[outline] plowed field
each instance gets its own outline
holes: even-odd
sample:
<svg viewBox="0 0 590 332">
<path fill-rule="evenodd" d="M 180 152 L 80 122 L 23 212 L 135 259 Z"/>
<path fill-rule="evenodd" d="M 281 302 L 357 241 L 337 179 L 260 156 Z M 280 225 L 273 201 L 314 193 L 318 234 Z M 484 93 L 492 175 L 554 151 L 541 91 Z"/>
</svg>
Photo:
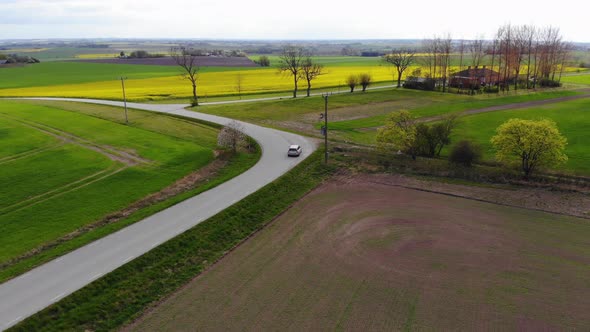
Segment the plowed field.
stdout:
<svg viewBox="0 0 590 332">
<path fill-rule="evenodd" d="M 590 326 L 590 223 L 585 220 L 373 183 L 364 178 L 356 178 L 349 181 L 334 181 L 315 190 L 266 228 L 131 326 L 137 331 L 240 330 L 514 330 L 583 330 Z"/>
</svg>

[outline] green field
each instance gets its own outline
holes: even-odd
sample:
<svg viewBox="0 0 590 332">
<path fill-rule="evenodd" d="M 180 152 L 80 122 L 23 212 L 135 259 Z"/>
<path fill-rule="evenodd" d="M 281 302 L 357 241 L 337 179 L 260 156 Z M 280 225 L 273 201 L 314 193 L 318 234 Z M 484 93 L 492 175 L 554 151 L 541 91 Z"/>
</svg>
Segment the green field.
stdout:
<svg viewBox="0 0 590 332">
<path fill-rule="evenodd" d="M 127 126 L 122 123 L 122 111 L 117 108 L 91 105 L 45 106 L 33 103 L 5 101 L 0 101 L 0 132 L 2 152 L 0 156 L 0 225 L 3 231 L 0 235 L 0 266 L 34 249 L 56 240 L 111 213 L 127 206 L 131 203 L 161 189 L 183 176 L 202 167 L 212 161 L 216 141 L 217 129 L 202 124 L 139 111 L 130 111 L 131 124 Z"/>
<path fill-rule="evenodd" d="M 562 82 L 567 83 L 581 84 L 586 85 L 590 85 L 590 74 L 583 74 L 579 75 L 575 75 L 563 76 L 562 78 Z"/>
<path fill-rule="evenodd" d="M 6 68 L 0 68 L 0 89 L 36 87 L 69 84 L 85 83 L 116 80 L 123 76 L 129 79 L 143 79 L 163 77 L 176 76 L 180 74 L 179 68 L 175 66 L 138 65 L 120 64 L 109 64 L 69 61 L 71 62 L 44 62 L 37 64 L 18 67 Z M 209 72 L 219 72 L 237 70 L 249 70 L 246 68 L 241 68 L 203 67 L 200 72 L 204 73 Z"/>
<path fill-rule="evenodd" d="M 514 95 L 485 95 L 471 96 L 434 92 L 429 92 L 404 89 L 383 89 L 351 94 L 347 93 L 333 95 L 329 97 L 329 119 L 332 138 L 359 144 L 371 145 L 375 143 L 376 128 L 383 125 L 386 115 L 394 111 L 405 109 L 410 111 L 417 117 L 427 117 L 480 108 L 515 103 L 577 95 L 581 92 L 562 90 L 537 92 Z M 319 128 L 323 123 L 319 118 L 319 113 L 323 112 L 324 102 L 320 95 L 308 98 L 294 99 L 253 103 L 201 106 L 196 109 L 200 112 L 209 113 L 259 123 L 263 125 L 304 133 L 315 136 L 319 136 Z"/>
<path fill-rule="evenodd" d="M 492 112 L 468 116 L 461 119 L 458 127 L 454 130 L 453 141 L 458 141 L 462 139 L 469 139 L 479 144 L 482 148 L 485 159 L 493 160 L 494 152 L 490 140 L 495 133 L 495 129 L 502 123 L 511 118 L 533 119 L 546 118 L 554 120 L 562 134 L 567 138 L 568 142 L 565 152 L 569 159 L 563 168 L 568 171 L 585 176 L 590 175 L 590 123 L 590 99 L 578 100 L 546 105 L 522 110 Z"/>
</svg>

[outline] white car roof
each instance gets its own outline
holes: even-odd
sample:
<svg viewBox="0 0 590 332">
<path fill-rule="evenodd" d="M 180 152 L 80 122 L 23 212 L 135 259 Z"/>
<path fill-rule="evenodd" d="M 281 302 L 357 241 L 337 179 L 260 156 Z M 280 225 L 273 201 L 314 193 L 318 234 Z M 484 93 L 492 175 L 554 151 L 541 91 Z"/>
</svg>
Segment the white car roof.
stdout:
<svg viewBox="0 0 590 332">
<path fill-rule="evenodd" d="M 289 149 L 290 148 L 291 149 L 295 149 L 299 148 L 299 145 L 290 145 Z"/>
</svg>

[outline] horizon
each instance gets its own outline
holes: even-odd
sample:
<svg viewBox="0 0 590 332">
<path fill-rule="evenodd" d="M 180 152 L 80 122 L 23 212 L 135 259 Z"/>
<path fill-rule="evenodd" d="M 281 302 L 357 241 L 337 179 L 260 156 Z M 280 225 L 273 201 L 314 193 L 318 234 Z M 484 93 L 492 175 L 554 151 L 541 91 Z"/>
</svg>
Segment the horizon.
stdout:
<svg viewBox="0 0 590 332">
<path fill-rule="evenodd" d="M 233 0 L 220 4 L 205 0 L 198 3 L 188 0 L 169 0 L 165 5 L 156 0 L 145 0 L 140 6 L 129 0 L 90 0 L 82 2 L 70 0 L 4 0 L 0 14 L 0 40 L 63 39 L 178 39 L 201 40 L 379 40 L 421 40 L 437 35 L 449 34 L 455 40 L 491 39 L 498 28 L 503 24 L 546 26 L 559 27 L 564 40 L 580 43 L 590 43 L 590 35 L 582 28 L 586 19 L 584 10 L 569 10 L 587 7 L 580 1 L 563 1 L 558 9 L 568 10 L 568 16 L 555 16 L 556 6 L 531 5 L 507 0 L 500 0 L 489 6 L 475 6 L 468 0 L 459 0 L 451 5 L 429 0 L 421 3 L 419 13 L 413 7 L 409 10 L 383 0 L 377 0 L 369 5 L 361 6 L 347 6 L 333 0 L 317 1 L 301 0 L 291 12 L 278 10 L 275 3 L 268 0 L 260 0 L 254 5 Z M 195 14 L 185 15 L 178 12 Z M 478 14 L 485 11 L 486 15 Z"/>
</svg>

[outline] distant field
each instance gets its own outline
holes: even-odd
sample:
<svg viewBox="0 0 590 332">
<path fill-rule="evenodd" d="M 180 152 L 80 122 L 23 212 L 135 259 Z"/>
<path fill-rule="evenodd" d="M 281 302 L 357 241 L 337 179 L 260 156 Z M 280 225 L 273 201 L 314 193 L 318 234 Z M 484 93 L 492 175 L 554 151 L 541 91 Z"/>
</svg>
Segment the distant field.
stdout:
<svg viewBox="0 0 590 332">
<path fill-rule="evenodd" d="M 135 201 L 161 189 L 187 174 L 204 166 L 214 159 L 212 150 L 216 145 L 217 129 L 197 123 L 139 111 L 129 111 L 130 125 L 124 125 L 123 111 L 118 108 L 90 105 L 62 104 L 56 103 L 52 106 L 43 106 L 35 103 L 0 101 L 0 207 L 0 266 L 29 251 L 59 238 L 125 207 Z"/>
<path fill-rule="evenodd" d="M 561 80 L 565 83 L 570 83 L 581 84 L 590 85 L 590 74 L 584 74 L 580 75 L 563 76 Z"/>
<path fill-rule="evenodd" d="M 145 58 L 123 58 L 111 57 L 109 58 L 103 57 L 96 59 L 92 59 L 78 60 L 82 62 L 98 63 L 119 64 L 153 65 L 178 66 L 174 59 L 172 57 L 166 56 L 167 57 Z M 199 66 L 204 67 L 260 67 L 246 57 L 222 57 L 200 56 L 195 58 Z"/>
<path fill-rule="evenodd" d="M 455 129 L 453 140 L 469 139 L 479 144 L 484 152 L 484 158 L 493 160 L 494 154 L 490 140 L 495 133 L 495 129 L 502 123 L 511 118 L 534 119 L 546 118 L 554 120 L 557 124 L 560 131 L 569 141 L 565 151 L 569 159 L 563 168 L 568 171 L 583 175 L 590 175 L 590 129 L 590 99 L 578 100 L 545 105 L 521 110 L 492 112 L 468 116 L 461 119 L 459 126 Z"/>
<path fill-rule="evenodd" d="M 418 105 L 406 104 L 401 107 L 378 114 L 356 119 L 333 122 L 330 128 L 338 133 L 342 139 L 358 143 L 367 144 L 375 144 L 376 131 L 377 127 L 381 127 L 384 123 L 387 114 L 393 111 L 402 109 L 409 110 L 416 118 L 428 117 L 489 107 L 502 105 L 570 96 L 580 94 L 580 92 L 564 90 L 557 90 L 553 91 L 541 91 L 534 93 L 530 93 L 526 92 L 518 95 L 492 95 L 464 96 L 435 93 L 429 93 L 432 95 L 438 95 L 437 102 L 427 105 Z"/>
<path fill-rule="evenodd" d="M 190 84 L 179 76 L 181 70 L 175 66 L 158 66 L 87 63 L 83 61 L 73 62 L 46 62 L 30 66 L 11 68 L 0 68 L 0 78 L 0 96 L 26 97 L 30 96 L 71 97 L 110 99 L 123 99 L 119 78 L 123 76 L 128 78 L 126 89 L 128 99 L 138 101 L 189 98 L 191 94 Z M 199 74 L 198 91 L 199 96 L 205 99 L 211 97 L 238 96 L 237 80 L 241 79 L 241 94 L 263 94 L 284 92 L 287 96 L 293 87 L 292 77 L 287 74 L 278 72 L 278 56 L 270 56 L 272 67 L 246 67 L 252 65 L 249 61 L 245 67 L 208 67 L 204 64 Z M 345 79 L 352 74 L 368 73 L 372 75 L 373 84 L 393 84 L 397 77 L 394 69 L 376 57 L 320 56 L 313 59 L 325 65 L 324 73 L 312 82 L 312 88 L 330 91 L 347 91 Z M 87 61 L 106 62 L 127 62 L 135 60 L 105 59 L 100 59 Z M 305 95 L 306 82 L 301 79 L 299 96 Z M 403 79 L 420 65 L 416 64 L 404 71 Z M 450 70 L 459 70 L 458 65 L 454 65 Z M 207 57 L 208 61 L 220 59 Z M 170 61 L 164 58 L 157 61 Z M 258 56 L 251 56 L 255 61 Z"/>
<path fill-rule="evenodd" d="M 191 94 L 190 83 L 179 76 L 179 68 L 172 66 L 154 66 L 99 64 L 75 62 L 56 62 L 24 67 L 0 69 L 10 74 L 0 76 L 0 96 L 22 96 L 73 97 L 111 99 L 122 99 L 121 84 L 118 78 L 124 76 L 129 78 L 126 84 L 127 98 L 131 100 L 152 100 L 176 98 L 188 98 Z M 284 91 L 288 94 L 292 87 L 292 79 L 287 75 L 279 73 L 276 68 L 252 68 L 204 67 L 199 75 L 198 92 L 201 98 L 213 96 L 237 94 L 236 81 L 241 75 L 242 83 L 242 93 L 263 93 Z M 333 90 L 338 90 L 337 86 L 343 86 L 346 76 L 370 71 L 375 82 L 392 80 L 391 72 L 387 67 L 379 66 L 372 67 L 358 66 L 337 66 L 326 69 L 326 73 L 313 82 L 313 88 L 329 87 Z M 300 82 L 300 96 L 304 95 L 305 84 Z M 35 78 L 35 74 L 40 74 L 39 78 Z"/>
<path fill-rule="evenodd" d="M 473 330 L 584 330 L 590 323 L 587 313 L 590 303 L 589 245 L 590 227 L 587 220 L 532 211 L 377 184 L 356 178 L 325 184 L 305 197 L 266 228 L 142 317 L 130 329 L 136 331 L 210 330 L 369 330 L 374 331 Z"/>
</svg>

